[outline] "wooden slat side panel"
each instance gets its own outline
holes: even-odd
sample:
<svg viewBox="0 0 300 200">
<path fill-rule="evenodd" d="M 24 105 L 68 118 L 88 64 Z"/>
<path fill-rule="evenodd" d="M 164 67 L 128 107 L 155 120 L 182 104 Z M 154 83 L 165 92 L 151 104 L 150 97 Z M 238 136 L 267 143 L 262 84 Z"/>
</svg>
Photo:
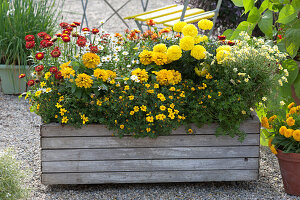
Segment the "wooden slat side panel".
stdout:
<svg viewBox="0 0 300 200">
<path fill-rule="evenodd" d="M 157 160 L 120 160 L 98 161 L 69 161 L 47 162 L 42 162 L 42 171 L 46 173 L 73 172 L 105 172 L 122 171 L 120 172 L 129 171 L 156 171 L 193 170 L 208 170 L 231 169 L 258 169 L 258 158 L 250 158 L 246 159 L 242 158 L 229 158 L 225 159 L 179 159 Z"/>
<path fill-rule="evenodd" d="M 252 134 L 247 136 L 243 143 L 239 142 L 236 138 L 232 138 L 228 136 L 223 136 L 217 137 L 214 135 L 185 135 L 178 137 L 177 135 L 167 136 L 161 136 L 155 139 L 151 138 L 139 138 L 139 139 L 128 137 L 121 138 L 113 137 L 68 137 L 46 138 L 41 138 L 42 149 L 65 149 L 88 148 L 116 148 L 139 147 L 167 147 L 206 146 L 232 146 L 255 145 L 259 145 L 259 134 Z"/>
<path fill-rule="evenodd" d="M 43 124 L 41 127 L 41 136 L 44 137 L 52 137 L 59 136 L 57 137 L 70 136 L 111 136 L 113 135 L 113 131 L 108 130 L 104 125 L 95 124 L 91 124 L 87 126 L 83 126 L 82 128 L 78 129 L 68 125 L 64 126 L 55 123 L 51 123 L 49 124 Z M 240 130 L 241 130 L 247 133 L 259 133 L 260 131 L 260 124 L 259 120 L 256 115 L 253 120 L 251 119 L 246 120 L 245 122 L 241 124 L 241 126 Z M 212 124 L 208 125 L 204 125 L 203 127 L 199 128 L 194 125 L 192 125 L 192 127 L 195 131 L 194 135 L 195 134 L 215 134 L 215 131 L 217 127 L 217 124 Z M 186 132 L 183 126 L 172 132 L 172 134 L 186 134 Z"/>
<path fill-rule="evenodd" d="M 130 148 L 108 149 L 70 149 L 48 150 L 42 150 L 41 154 L 42 158 L 42 161 L 67 161 L 86 160 L 113 160 L 120 159 L 118 160 L 135 159 L 150 159 L 191 158 L 226 158 L 243 157 L 247 158 L 252 157 L 259 157 L 259 146 L 238 146 L 236 147 L 195 147 L 153 148 Z"/>
<path fill-rule="evenodd" d="M 117 183 L 146 183 L 169 182 L 197 182 L 220 181 L 243 181 L 258 180 L 258 170 L 213 170 L 211 171 L 171 171 L 149 172 L 120 172 L 98 173 L 55 173 L 51 174 L 43 173 L 42 176 L 42 183 L 47 185 L 56 184 L 94 184 Z"/>
</svg>

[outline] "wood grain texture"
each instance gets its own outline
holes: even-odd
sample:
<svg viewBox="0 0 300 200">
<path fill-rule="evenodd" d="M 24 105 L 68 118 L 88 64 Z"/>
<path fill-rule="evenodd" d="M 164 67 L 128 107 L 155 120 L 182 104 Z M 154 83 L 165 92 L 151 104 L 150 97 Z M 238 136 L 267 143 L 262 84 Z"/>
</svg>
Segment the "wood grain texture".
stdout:
<svg viewBox="0 0 300 200">
<path fill-rule="evenodd" d="M 256 146 L 237 146 L 235 147 L 182 147 L 160 148 L 127 148 L 105 149 L 68 149 L 46 150 L 42 150 L 41 155 L 43 161 L 61 161 L 84 160 L 117 160 L 140 159 L 154 159 L 187 158 L 223 158 L 246 157 L 259 157 L 259 148 Z"/>
<path fill-rule="evenodd" d="M 58 184 L 95 184 L 118 183 L 146 183 L 169 182 L 197 182 L 220 181 L 243 181 L 258 180 L 258 170 L 215 170 L 211 171 L 207 171 L 167 171 L 145 172 L 114 172 L 92 173 L 50 173 L 52 174 L 44 173 L 42 175 L 42 183 L 47 185 Z"/>
<path fill-rule="evenodd" d="M 77 129 L 69 125 L 63 126 L 56 123 L 51 123 L 49 124 L 45 124 L 41 125 L 41 130 L 40 132 L 42 137 L 54 137 L 77 136 L 103 136 L 107 137 L 108 136 L 112 136 L 113 132 L 109 130 L 103 125 L 95 124 L 91 124 L 83 127 L 79 129 Z M 259 120 L 257 116 L 254 116 L 253 119 L 249 119 L 242 123 L 240 129 L 241 130 L 249 134 L 255 133 L 259 133 L 260 131 L 260 124 Z M 217 124 L 212 124 L 210 125 L 204 125 L 203 127 L 199 128 L 194 125 L 192 125 L 192 127 L 196 135 L 201 134 L 201 135 L 206 134 L 215 134 L 215 131 L 217 127 Z M 172 132 L 172 134 L 179 135 L 186 135 L 186 132 L 183 126 Z"/>
</svg>

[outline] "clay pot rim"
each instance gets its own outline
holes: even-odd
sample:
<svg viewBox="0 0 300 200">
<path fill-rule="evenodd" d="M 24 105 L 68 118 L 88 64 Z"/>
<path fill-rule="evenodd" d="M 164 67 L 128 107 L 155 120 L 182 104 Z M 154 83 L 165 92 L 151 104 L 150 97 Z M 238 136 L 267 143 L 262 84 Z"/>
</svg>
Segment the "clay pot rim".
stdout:
<svg viewBox="0 0 300 200">
<path fill-rule="evenodd" d="M 277 150 L 278 154 L 276 155 L 278 159 L 289 161 L 294 162 L 300 162 L 300 153 L 284 153 L 282 150 L 278 149 Z"/>
</svg>

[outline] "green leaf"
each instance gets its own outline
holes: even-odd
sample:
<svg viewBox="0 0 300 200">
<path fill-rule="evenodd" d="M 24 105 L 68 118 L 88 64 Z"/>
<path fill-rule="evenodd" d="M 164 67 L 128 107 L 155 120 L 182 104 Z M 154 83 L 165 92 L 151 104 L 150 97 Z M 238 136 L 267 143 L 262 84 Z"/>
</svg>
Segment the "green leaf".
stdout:
<svg viewBox="0 0 300 200">
<path fill-rule="evenodd" d="M 273 29 L 272 27 L 273 23 L 273 12 L 269 10 L 267 10 L 262 16 L 261 20 L 258 23 L 258 25 L 260 29 L 266 36 L 270 38 L 272 37 Z"/>
<path fill-rule="evenodd" d="M 250 12 L 248 16 L 247 21 L 252 23 L 256 23 L 258 22 L 260 18 L 260 14 L 257 8 L 255 7 L 253 7 Z"/>
<path fill-rule="evenodd" d="M 300 1 L 298 0 L 293 0 L 291 4 L 295 9 L 295 10 L 299 12 L 300 10 Z"/>
<path fill-rule="evenodd" d="M 226 36 L 226 38 L 230 38 L 232 35 L 234 31 L 235 30 L 230 29 L 226 29 L 228 30 L 224 31 L 222 35 Z"/>
<path fill-rule="evenodd" d="M 235 6 L 239 7 L 243 7 L 243 0 L 232 0 L 232 2 L 233 2 Z"/>
<path fill-rule="evenodd" d="M 300 44 L 300 21 L 297 22 L 297 23 L 290 28 L 287 29 L 285 34 L 284 36 L 286 49 L 289 55 L 293 58 L 297 55 L 297 52 L 299 48 Z"/>
<path fill-rule="evenodd" d="M 279 95 L 284 98 L 287 98 L 289 102 L 291 99 L 292 94 L 291 91 L 291 86 L 289 84 L 285 83 L 284 82 L 283 86 L 280 87 L 279 91 Z"/>
<path fill-rule="evenodd" d="M 265 129 L 261 129 L 260 138 L 260 144 L 263 146 L 268 146 L 269 136 L 270 138 L 270 133 Z"/>
<path fill-rule="evenodd" d="M 297 17 L 297 13 L 295 9 L 292 5 L 288 4 L 286 5 L 280 10 L 279 15 L 277 22 L 279 23 L 286 24 L 292 21 Z"/>
<path fill-rule="evenodd" d="M 82 96 L 83 91 L 79 89 L 77 89 L 74 94 L 79 100 Z"/>
<path fill-rule="evenodd" d="M 270 4 L 269 0 L 264 0 L 260 7 L 258 11 L 259 11 L 260 15 L 261 14 L 268 8 L 271 3 Z"/>
<path fill-rule="evenodd" d="M 288 53 L 286 51 L 285 43 L 285 40 L 283 39 L 282 38 L 278 44 L 277 42 L 278 49 L 282 52 Z"/>
<path fill-rule="evenodd" d="M 291 59 L 289 59 L 285 60 L 282 64 L 283 68 L 287 69 L 289 73 L 289 74 L 288 78 L 287 76 L 288 82 L 289 85 L 293 84 L 298 75 L 299 70 L 296 61 L 295 61 Z"/>
<path fill-rule="evenodd" d="M 254 0 L 243 0 L 243 5 L 245 9 L 244 13 L 246 14 L 247 13 L 254 7 Z"/>
<path fill-rule="evenodd" d="M 298 76 L 294 82 L 294 86 L 297 97 L 300 99 L 300 76 L 298 73 Z"/>
<path fill-rule="evenodd" d="M 239 37 L 239 33 L 243 31 L 245 31 L 250 35 L 252 35 L 252 32 L 255 27 L 255 24 L 245 21 L 244 21 L 240 23 L 234 32 L 233 32 L 231 37 L 229 38 L 232 39 L 237 39 Z"/>
</svg>

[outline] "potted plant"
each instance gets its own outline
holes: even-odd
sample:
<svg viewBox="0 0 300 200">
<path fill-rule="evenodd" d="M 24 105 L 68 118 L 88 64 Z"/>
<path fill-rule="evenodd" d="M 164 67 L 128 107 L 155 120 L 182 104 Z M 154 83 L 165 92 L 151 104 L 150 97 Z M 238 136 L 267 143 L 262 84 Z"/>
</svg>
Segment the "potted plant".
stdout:
<svg viewBox="0 0 300 200">
<path fill-rule="evenodd" d="M 269 144 L 271 151 L 277 156 L 281 172 L 283 182 L 286 193 L 293 195 L 300 196 L 300 171 L 299 173 L 300 165 L 300 106 L 295 105 L 295 103 L 293 102 L 286 106 L 282 106 L 282 110 L 275 112 L 269 112 L 267 116 L 262 118 L 262 126 L 268 130 L 269 137 L 270 137 Z M 272 115 L 275 113 L 277 115 Z"/>
<path fill-rule="evenodd" d="M 33 72 L 28 84 L 30 88 L 25 97 L 31 104 L 31 110 L 41 116 L 44 123 L 41 127 L 42 167 L 42 182 L 46 184 L 73 184 L 96 183 L 209 181 L 256 180 L 258 176 L 259 162 L 259 122 L 251 113 L 258 102 L 264 102 L 271 89 L 282 77 L 286 77 L 285 71 L 280 63 L 285 60 L 286 54 L 280 52 L 276 46 L 267 45 L 262 38 L 258 44 L 245 33 L 241 33 L 239 40 L 229 41 L 222 37 L 213 41 L 203 34 L 213 26 L 210 20 L 203 20 L 198 23 L 201 32 L 194 26 L 180 21 L 173 28 L 167 28 L 157 31 L 152 20 L 148 22 L 150 30 L 142 33 L 138 30 L 128 30 L 123 34 L 109 34 L 102 30 L 85 28 L 79 30 L 80 23 L 60 23 L 61 31 L 55 35 L 53 42 L 45 41 L 36 51 L 32 51 L 33 63 Z M 39 34 L 35 37 L 45 40 L 45 32 Z M 215 132 L 219 137 L 214 137 Z"/>
<path fill-rule="evenodd" d="M 54 23 L 56 19 L 55 1 L 51 1 L 46 0 L 42 1 L 26 0 L 17 0 L 9 1 L 5 0 L 0 3 L 0 16 L 2 20 L 0 26 L 0 75 L 2 90 L 4 94 L 19 94 L 25 91 L 26 87 L 26 80 L 18 78 L 19 74 L 27 74 L 26 71 L 30 62 L 27 57 L 30 53 L 25 48 L 31 48 L 36 44 L 25 44 L 24 39 L 26 35 L 32 35 L 36 34 L 42 30 L 45 31 L 52 32 L 54 27 Z"/>
</svg>

